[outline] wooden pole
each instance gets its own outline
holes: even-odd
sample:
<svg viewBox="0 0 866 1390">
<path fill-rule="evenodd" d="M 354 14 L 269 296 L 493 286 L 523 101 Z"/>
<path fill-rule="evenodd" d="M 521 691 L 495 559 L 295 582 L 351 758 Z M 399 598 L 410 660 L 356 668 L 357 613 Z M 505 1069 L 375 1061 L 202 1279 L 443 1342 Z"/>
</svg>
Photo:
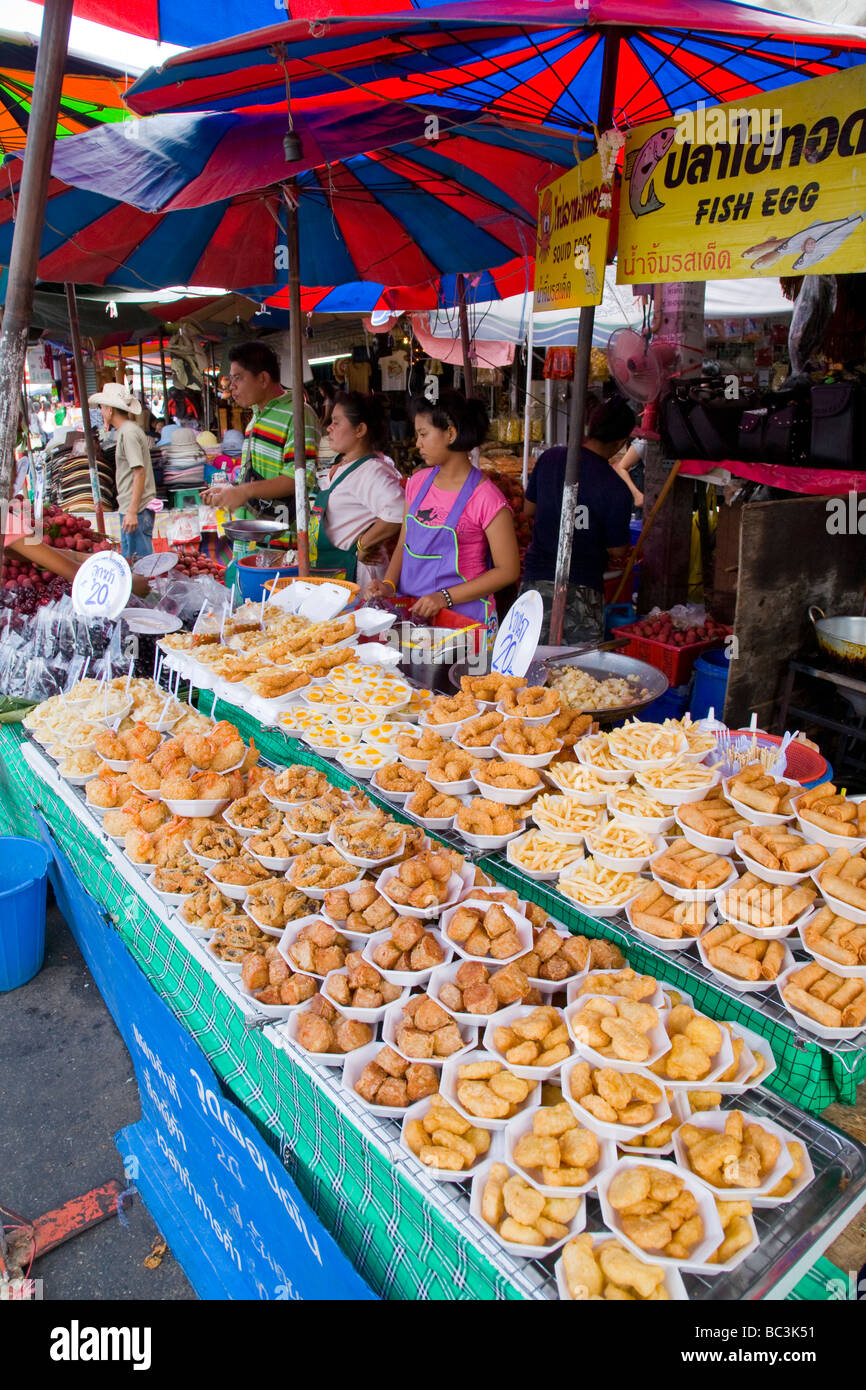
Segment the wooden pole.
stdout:
<svg viewBox="0 0 866 1390">
<path fill-rule="evenodd" d="M 463 274 L 457 274 L 458 315 L 462 348 L 464 379 L 464 391 L 467 398 L 474 396 L 474 373 L 471 358 L 471 349 L 467 311 L 465 278 Z"/>
<path fill-rule="evenodd" d="M 104 517 L 96 455 L 96 448 L 90 416 L 75 289 L 73 283 L 67 282 L 65 288 L 75 371 L 82 414 L 82 422 L 98 531 L 105 535 Z"/>
<path fill-rule="evenodd" d="M 679 473 L 683 460 L 676 460 L 671 468 L 648 517 L 643 524 L 639 538 L 629 558 L 612 600 L 614 604 L 618 602 L 630 575 L 641 555 L 645 542 L 648 537 L 656 519 Z"/>
<path fill-rule="evenodd" d="M 308 575 L 310 571 L 308 525 L 308 506 L 306 472 L 305 409 L 303 379 L 303 346 L 300 283 L 299 219 L 296 186 L 291 184 L 285 204 L 287 215 L 287 240 L 289 271 L 289 303 L 292 356 L 292 377 L 297 553 L 299 575 Z"/>
<path fill-rule="evenodd" d="M 0 505 L 9 501 L 14 479 L 14 462 L 20 401 L 19 387 L 22 381 L 45 212 L 73 0 L 53 0 L 45 9 L 36 65 L 33 94 L 10 259 L 0 346 Z"/>
<path fill-rule="evenodd" d="M 522 475 L 522 486 L 525 494 L 529 475 L 530 436 L 531 430 L 531 410 L 533 374 L 534 326 L 534 295 L 530 297 L 529 310 L 529 321 L 527 331 L 527 360 L 524 417 L 524 433 Z"/>
<path fill-rule="evenodd" d="M 591 305 L 580 309 L 578 340 L 573 377 L 565 478 L 549 632 L 549 645 L 562 646 L 564 620 L 576 515 L 580 456 L 583 440 L 595 307 Z M 600 133 L 609 128 L 612 122 L 621 31 L 611 28 L 605 32 L 597 129 Z"/>
<path fill-rule="evenodd" d="M 145 388 L 144 373 L 143 350 L 142 341 L 138 342 L 138 354 L 141 404 L 144 409 L 145 406 Z"/>
<path fill-rule="evenodd" d="M 160 331 L 159 340 L 159 348 L 163 394 L 163 417 L 164 425 L 169 425 L 168 402 L 169 393 L 167 381 L 164 334 Z"/>
</svg>

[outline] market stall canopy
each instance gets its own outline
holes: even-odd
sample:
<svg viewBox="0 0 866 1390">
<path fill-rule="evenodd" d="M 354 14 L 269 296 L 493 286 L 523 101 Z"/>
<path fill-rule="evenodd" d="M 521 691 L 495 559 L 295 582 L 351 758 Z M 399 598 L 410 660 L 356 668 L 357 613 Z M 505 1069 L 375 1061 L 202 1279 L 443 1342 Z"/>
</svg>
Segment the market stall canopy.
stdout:
<svg viewBox="0 0 866 1390">
<path fill-rule="evenodd" d="M 302 289 L 301 304 L 305 311 L 366 314 L 388 310 L 396 313 L 458 305 L 457 275 L 452 274 L 412 286 L 390 287 L 375 282 L 359 282 L 341 285 Z M 519 257 L 492 271 L 474 272 L 464 277 L 471 297 L 480 302 L 502 299 L 525 291 L 533 285 L 534 258 Z M 288 309 L 288 288 L 283 288 L 265 300 L 267 308 Z"/>
<path fill-rule="evenodd" d="M 573 159 L 572 140 L 540 133 L 510 132 L 486 121 L 445 133 L 439 140 L 412 142 L 301 173 L 293 185 L 299 199 L 301 281 L 306 286 L 332 286 L 367 280 L 394 286 L 427 283 L 449 273 L 471 272 L 530 257 L 534 248 L 539 184 L 569 167 Z M 274 188 L 177 212 L 155 213 L 132 208 L 111 194 L 111 170 L 107 170 L 102 193 L 71 188 L 56 178 L 51 184 L 39 274 L 50 278 L 137 287 L 206 283 L 237 289 L 266 286 L 271 294 L 286 280 L 285 208 L 282 189 Z M 11 194 L 0 201 L 0 265 L 8 258 L 12 211 Z M 255 164 L 256 146 L 251 142 L 249 156 Z"/>
<path fill-rule="evenodd" d="M 134 117 L 124 104 L 123 97 L 132 80 L 123 70 L 107 71 L 105 65 L 69 52 L 65 62 L 56 132 L 57 138 L 78 134 L 105 123 L 124 122 L 134 123 Z M 30 34 L 0 30 L 0 155 L 23 151 L 27 135 L 32 104 L 38 39 Z"/>
<path fill-rule="evenodd" d="M 291 5 L 289 22 L 174 56 L 136 80 L 127 100 L 140 115 L 167 110 L 226 110 L 285 103 L 287 80 L 291 85 L 292 102 L 352 100 L 358 89 L 385 104 L 408 104 L 466 118 L 485 113 L 499 118 L 590 131 L 599 111 L 604 34 L 613 32 L 621 39 L 612 117 L 618 126 L 663 118 L 698 104 L 757 97 L 758 93 L 859 64 L 866 59 L 866 31 L 850 26 L 824 25 L 727 0 L 584 0 L 578 9 L 573 0 L 477 0 L 473 3 L 412 6 L 418 12 L 360 19 L 345 14 L 358 7 L 332 3 Z M 305 20 L 312 8 L 331 22 L 313 27 Z M 384 13 L 411 8 L 397 3 Z M 249 23 L 255 12 L 244 8 Z"/>
<path fill-rule="evenodd" d="M 790 316 L 793 306 L 784 296 L 777 280 L 712 280 L 706 284 L 705 319 L 724 319 L 766 316 Z M 532 299 L 531 294 L 513 296 L 498 302 L 470 298 L 467 303 L 469 333 L 474 342 L 523 342 L 526 338 Z M 594 346 L 605 347 L 612 331 L 628 326 L 640 328 L 642 316 L 640 299 L 633 296 L 631 287 L 615 285 L 615 267 L 608 267 L 602 301 L 596 309 L 593 336 Z M 579 310 L 557 310 L 533 314 L 535 347 L 573 346 L 577 336 Z M 425 315 L 429 333 L 439 338 L 460 338 L 459 316 L 454 308 L 438 308 Z"/>
<path fill-rule="evenodd" d="M 228 0 L 74 0 L 74 14 L 78 17 L 157 41 L 187 45 L 210 43 L 215 40 L 272 25 L 274 16 L 274 0 L 249 0 L 241 7 Z M 370 15 L 434 10 L 439 16 L 488 10 L 485 4 L 431 4 L 429 0 L 392 0 L 388 3 L 360 3 L 350 0 L 281 0 L 280 8 L 290 20 L 341 20 L 362 8 Z M 548 11 L 553 15 L 569 9 L 571 23 L 575 21 L 575 3 L 563 5 L 562 0 L 499 0 L 496 8 L 501 17 L 514 22 L 529 18 L 537 23 Z M 801 18 L 820 18 L 824 6 L 820 0 L 776 0 L 775 10 Z M 862 8 L 858 0 L 838 0 L 833 9 L 836 23 L 856 23 Z"/>
</svg>

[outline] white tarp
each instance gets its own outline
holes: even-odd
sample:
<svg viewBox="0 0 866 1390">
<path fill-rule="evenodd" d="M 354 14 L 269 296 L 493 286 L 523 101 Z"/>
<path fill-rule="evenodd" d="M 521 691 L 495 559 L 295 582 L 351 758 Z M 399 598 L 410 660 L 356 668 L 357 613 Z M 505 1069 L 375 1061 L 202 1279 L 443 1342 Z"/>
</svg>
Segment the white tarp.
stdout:
<svg viewBox="0 0 866 1390">
<path fill-rule="evenodd" d="M 706 286 L 705 317 L 709 319 L 790 314 L 794 305 L 783 296 L 776 278 L 755 277 L 750 279 L 709 281 Z M 532 297 L 530 293 L 500 300 L 467 305 L 470 337 L 479 340 L 517 343 L 525 340 Z M 641 300 L 634 297 L 630 286 L 618 286 L 615 282 L 615 267 L 607 267 L 602 303 L 596 309 L 593 341 L 596 346 L 605 346 L 613 330 L 626 326 L 641 327 Z M 577 341 L 579 310 L 557 310 L 534 314 L 534 347 L 573 346 Z M 438 338 L 459 337 L 457 309 L 429 311 L 429 333 Z"/>
</svg>

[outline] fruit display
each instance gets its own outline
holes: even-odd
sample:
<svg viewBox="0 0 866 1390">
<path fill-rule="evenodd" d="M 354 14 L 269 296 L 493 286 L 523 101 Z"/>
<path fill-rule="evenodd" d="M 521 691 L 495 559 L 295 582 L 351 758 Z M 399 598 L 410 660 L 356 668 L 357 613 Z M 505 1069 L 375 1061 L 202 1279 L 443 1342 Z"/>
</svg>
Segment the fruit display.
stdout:
<svg viewBox="0 0 866 1390">
<path fill-rule="evenodd" d="M 504 495 L 512 512 L 522 568 L 526 550 L 532 537 L 532 521 L 523 516 L 524 494 L 518 466 L 517 475 L 504 471 L 502 466 L 505 461 L 500 456 L 495 459 L 496 467 L 491 467 L 489 460 L 484 467 L 485 473 Z"/>
<path fill-rule="evenodd" d="M 224 582 L 225 572 L 225 566 L 219 562 L 210 558 L 199 550 L 197 541 L 186 544 L 178 544 L 172 547 L 178 558 L 178 562 L 173 572 L 174 577 L 182 574 L 192 578 L 207 576 L 213 577 L 220 582 Z"/>
<path fill-rule="evenodd" d="M 27 615 L 71 592 L 71 583 L 11 551 L 5 558 L 3 574 L 2 606 Z M 91 522 L 84 518 L 72 516 L 53 503 L 44 509 L 42 542 L 46 545 L 60 551 L 67 550 L 88 554 L 113 548 L 110 541 L 92 530 Z"/>
<path fill-rule="evenodd" d="M 651 615 L 629 626 L 629 632 L 636 636 L 652 639 L 677 646 L 687 646 L 724 639 L 730 629 L 708 615 L 703 622 L 689 626 L 684 626 L 667 611 L 656 615 Z"/>
</svg>

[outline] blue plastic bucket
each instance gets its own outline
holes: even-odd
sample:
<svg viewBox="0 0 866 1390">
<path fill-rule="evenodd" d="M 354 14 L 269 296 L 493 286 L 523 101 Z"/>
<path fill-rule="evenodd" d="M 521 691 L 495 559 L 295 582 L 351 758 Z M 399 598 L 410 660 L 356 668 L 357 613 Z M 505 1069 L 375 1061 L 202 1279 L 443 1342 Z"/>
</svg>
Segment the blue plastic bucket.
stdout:
<svg viewBox="0 0 866 1390">
<path fill-rule="evenodd" d="M 264 585 L 276 578 L 298 577 L 298 566 L 256 567 L 254 555 L 237 560 L 236 580 L 242 599 L 258 603 L 265 594 Z"/>
<path fill-rule="evenodd" d="M 691 719 L 696 720 L 706 717 L 711 706 L 715 709 L 716 717 L 721 718 L 724 707 L 729 669 L 729 656 L 724 648 L 707 652 L 695 661 L 694 670 L 694 684 L 689 709 Z"/>
<path fill-rule="evenodd" d="M 643 721 L 662 722 L 666 719 L 680 719 L 685 712 L 688 698 L 688 685 L 678 687 L 672 687 L 650 704 L 640 710 L 638 717 Z"/>
<path fill-rule="evenodd" d="M 637 616 L 636 609 L 632 603 L 608 604 L 604 610 L 604 626 L 605 640 L 609 639 L 612 633 L 617 627 L 633 623 Z"/>
<path fill-rule="evenodd" d="M 47 878 L 50 856 L 48 850 L 39 842 L 27 838 L 5 837 L 0 842 L 2 849 L 0 856 L 0 992 L 15 989 L 36 975 L 42 966 L 44 957 Z"/>
</svg>

